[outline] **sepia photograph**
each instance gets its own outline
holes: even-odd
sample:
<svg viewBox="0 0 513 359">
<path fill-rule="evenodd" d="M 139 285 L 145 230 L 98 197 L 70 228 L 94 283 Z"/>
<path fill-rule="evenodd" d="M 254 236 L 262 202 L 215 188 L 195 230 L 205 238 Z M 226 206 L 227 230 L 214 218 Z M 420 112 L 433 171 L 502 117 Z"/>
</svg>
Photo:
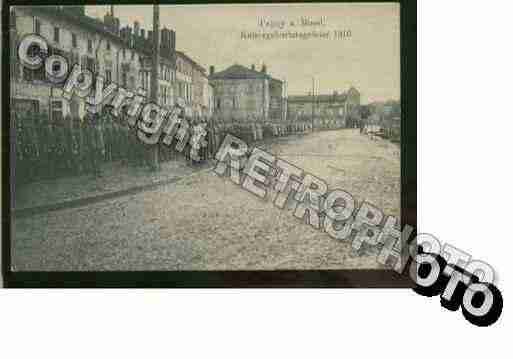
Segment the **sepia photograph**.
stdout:
<svg viewBox="0 0 513 359">
<path fill-rule="evenodd" d="M 406 120 L 401 110 L 401 10 L 399 2 L 332 3 L 87 5 L 8 6 L 8 68 L 3 77 L 8 87 L 8 125 L 10 185 L 10 272 L 54 272 L 159 271 L 165 272 L 310 271 L 390 271 L 401 266 L 401 234 L 410 231 L 401 220 L 401 126 Z M 346 279 L 350 286 L 359 285 L 357 277 Z"/>
</svg>

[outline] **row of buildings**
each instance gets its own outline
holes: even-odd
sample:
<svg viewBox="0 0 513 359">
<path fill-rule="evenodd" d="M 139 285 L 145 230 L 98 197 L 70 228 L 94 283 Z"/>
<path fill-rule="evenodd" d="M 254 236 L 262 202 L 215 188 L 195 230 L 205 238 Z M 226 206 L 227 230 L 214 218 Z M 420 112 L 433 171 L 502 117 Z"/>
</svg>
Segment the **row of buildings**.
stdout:
<svg viewBox="0 0 513 359">
<path fill-rule="evenodd" d="M 171 107 L 179 97 L 184 100 L 192 110 L 191 116 L 204 116 L 226 121 L 260 121 L 265 122 L 302 121 L 313 116 L 317 118 L 329 117 L 337 120 L 342 126 L 353 115 L 360 104 L 360 94 L 354 87 L 341 94 L 287 97 L 284 82 L 271 76 L 265 64 L 258 69 L 253 65 L 247 67 L 237 64 L 216 73 L 214 66 L 210 66 L 208 74 L 203 66 L 182 51 L 176 50 L 176 33 L 173 29 L 162 28 L 158 34 L 145 30 L 137 21 L 131 26 L 121 27 L 119 19 L 114 16 L 113 6 L 102 21 L 85 15 L 85 6 L 28 6 L 12 9 L 10 27 L 11 49 L 16 49 L 19 41 L 25 34 L 38 33 L 48 41 L 50 54 L 58 54 L 67 58 L 70 63 L 78 64 L 130 90 L 139 88 L 150 89 L 153 39 L 156 35 L 160 36 L 160 61 L 158 81 L 158 101 L 160 106 Z M 53 87 L 46 82 L 41 71 L 33 71 L 23 67 L 18 60 L 16 51 L 11 51 L 11 96 L 13 109 L 19 113 L 48 112 L 53 119 L 62 118 L 67 115 L 83 117 L 85 110 L 85 104 L 75 99 L 68 101 L 63 98 L 59 88 Z"/>
<path fill-rule="evenodd" d="M 146 31 L 137 21 L 131 26 L 121 27 L 119 19 L 111 12 L 104 17 L 103 21 L 86 16 L 84 6 L 20 6 L 11 11 L 10 31 L 11 49 L 16 49 L 21 38 L 27 34 L 35 33 L 44 37 L 49 44 L 49 54 L 59 54 L 68 59 L 69 63 L 77 64 L 105 77 L 108 82 L 114 82 L 130 90 L 135 90 L 141 87 L 150 92 L 153 37 L 153 31 Z M 176 32 L 165 27 L 160 30 L 160 62 L 158 80 L 158 104 L 165 107 L 171 107 L 178 97 L 182 98 L 197 116 L 210 116 L 213 109 L 213 90 L 209 83 L 206 70 L 188 55 L 181 51 L 176 50 Z M 43 72 L 39 70 L 35 71 L 23 67 L 18 60 L 16 51 L 11 51 L 11 97 L 14 110 L 20 113 L 47 112 L 53 119 L 68 115 L 82 117 L 85 113 L 85 103 L 75 99 L 68 101 L 63 98 L 61 90 L 45 81 Z"/>
</svg>

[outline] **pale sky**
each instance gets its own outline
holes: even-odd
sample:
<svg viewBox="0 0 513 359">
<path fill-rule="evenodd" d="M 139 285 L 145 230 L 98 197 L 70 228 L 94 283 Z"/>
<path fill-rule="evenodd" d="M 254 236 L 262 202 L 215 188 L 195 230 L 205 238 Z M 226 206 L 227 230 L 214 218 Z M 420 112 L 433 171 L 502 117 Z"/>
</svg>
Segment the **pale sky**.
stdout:
<svg viewBox="0 0 513 359">
<path fill-rule="evenodd" d="M 266 63 L 268 72 L 273 77 L 287 81 L 289 95 L 306 94 L 312 89 L 312 75 L 316 81 L 316 92 L 327 94 L 337 91 L 344 91 L 354 85 L 362 94 L 362 103 L 400 98 L 400 37 L 399 4 L 385 3 L 335 3 L 329 4 L 276 4 L 264 5 L 254 4 L 222 5 L 160 5 L 160 25 L 176 30 L 176 49 L 184 52 L 208 70 L 210 65 L 214 65 L 217 73 L 236 63 L 249 67 L 254 63 L 259 70 L 262 63 Z M 250 40 L 241 38 L 241 32 L 273 32 L 273 30 L 307 32 L 314 30 L 320 32 L 330 31 L 330 39 L 294 39 Z M 152 30 L 152 5 L 131 6 L 115 5 L 115 16 L 120 18 L 122 26 L 138 21 L 145 30 Z M 87 6 L 88 16 L 101 17 L 109 10 L 109 6 Z M 278 22 L 284 21 L 287 25 L 282 29 L 258 26 L 258 21 L 262 18 Z M 313 22 L 324 16 L 325 26 L 299 26 L 298 21 L 302 17 L 309 17 Z M 344 39 L 334 39 L 334 30 L 350 30 L 352 37 Z M 291 21 L 297 25 L 291 27 Z"/>
</svg>

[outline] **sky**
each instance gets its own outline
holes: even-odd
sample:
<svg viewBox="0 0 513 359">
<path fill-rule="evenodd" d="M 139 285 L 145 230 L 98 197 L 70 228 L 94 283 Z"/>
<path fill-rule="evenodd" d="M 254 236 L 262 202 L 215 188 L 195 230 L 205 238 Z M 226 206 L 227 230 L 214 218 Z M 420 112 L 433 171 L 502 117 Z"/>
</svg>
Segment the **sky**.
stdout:
<svg viewBox="0 0 513 359">
<path fill-rule="evenodd" d="M 316 93 L 330 94 L 335 91 L 342 92 L 353 86 L 360 90 L 362 103 L 393 99 L 398 100 L 400 96 L 400 37 L 399 4 L 389 3 L 328 3 L 322 4 L 300 4 L 176 5 L 160 5 L 160 26 L 176 30 L 176 49 L 184 52 L 208 70 L 212 64 L 218 72 L 236 63 L 248 67 L 254 64 L 258 70 L 265 62 L 269 75 L 287 82 L 288 95 L 304 95 L 311 91 L 313 77 Z M 142 28 L 151 31 L 153 11 L 150 5 L 131 6 L 127 5 L 115 5 L 114 10 L 122 25 L 132 25 L 138 20 Z M 242 39 L 241 32 L 271 33 L 276 30 L 296 32 L 330 32 L 329 39 Z M 110 6 L 88 6 L 86 11 L 89 16 L 102 18 L 109 10 Z M 322 20 L 322 25 L 300 26 L 302 16 L 314 21 Z M 350 31 L 351 37 L 334 39 L 335 30 Z M 274 26 L 283 26 L 283 28 L 259 25 L 262 19 Z"/>
</svg>

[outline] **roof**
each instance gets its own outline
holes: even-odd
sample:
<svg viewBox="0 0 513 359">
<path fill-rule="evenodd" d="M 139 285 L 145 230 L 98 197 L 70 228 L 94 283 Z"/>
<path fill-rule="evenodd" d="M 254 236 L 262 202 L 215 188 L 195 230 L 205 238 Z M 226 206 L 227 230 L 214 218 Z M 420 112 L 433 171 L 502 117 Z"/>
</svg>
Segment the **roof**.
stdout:
<svg viewBox="0 0 513 359">
<path fill-rule="evenodd" d="M 182 57 L 186 59 L 188 61 L 194 66 L 198 69 L 203 72 L 206 72 L 205 68 L 204 68 L 199 64 L 183 52 L 177 50 L 175 51 L 177 55 Z"/>
<path fill-rule="evenodd" d="M 222 71 L 213 74 L 209 76 L 209 80 L 222 79 L 270 79 L 278 81 L 267 74 L 254 70 L 252 70 L 241 65 L 235 64 Z"/>
<path fill-rule="evenodd" d="M 336 94 L 338 95 L 333 94 L 329 95 L 319 94 L 321 95 L 315 95 L 315 102 L 342 102 L 346 101 L 347 97 L 348 96 L 344 93 L 340 94 Z M 310 95 L 299 95 L 297 96 L 288 96 L 288 101 L 291 102 L 306 102 L 311 103 L 312 101 L 312 96 Z"/>
<path fill-rule="evenodd" d="M 28 6 L 23 8 L 24 11 L 28 10 L 29 11 L 47 15 L 48 16 L 64 20 L 76 25 L 81 25 L 91 30 L 99 32 L 115 41 L 125 44 L 125 43 L 121 37 L 109 30 L 108 26 L 103 23 L 102 21 L 85 15 L 81 15 L 73 13 L 64 9 L 61 9 L 56 6 Z"/>
<path fill-rule="evenodd" d="M 43 14 L 47 16 L 63 20 L 75 25 L 83 26 L 85 28 L 91 31 L 97 32 L 125 47 L 130 47 L 127 43 L 121 36 L 121 35 L 114 32 L 101 20 L 85 15 L 73 13 L 65 7 L 61 8 L 58 6 L 28 6 L 23 8 L 25 12 L 27 10 L 33 13 Z M 141 43 L 142 38 L 139 37 L 137 44 L 134 49 L 146 55 L 152 55 L 151 43 L 146 39 Z M 162 50 L 160 56 L 172 60 L 172 54 L 162 53 Z"/>
<path fill-rule="evenodd" d="M 113 33 L 103 21 L 84 15 L 74 13 L 70 11 L 66 11 L 66 8 L 60 8 L 57 6 L 31 6 L 29 7 L 24 7 L 24 10 L 28 10 L 34 12 L 47 15 L 47 16 L 64 20 L 76 25 L 80 25 L 92 31 L 95 31 L 128 48 L 128 44 L 119 34 Z M 140 36 L 138 41 L 136 41 L 135 50 L 139 51 L 148 55 L 152 54 L 151 46 L 147 44 L 152 44 L 145 39 L 143 44 Z M 183 52 L 179 51 L 175 51 L 177 55 L 182 56 L 200 71 L 206 74 L 206 70 L 197 62 L 188 56 Z M 164 51 L 161 48 L 161 58 L 169 61 L 174 62 L 174 58 L 173 53 Z"/>
</svg>

